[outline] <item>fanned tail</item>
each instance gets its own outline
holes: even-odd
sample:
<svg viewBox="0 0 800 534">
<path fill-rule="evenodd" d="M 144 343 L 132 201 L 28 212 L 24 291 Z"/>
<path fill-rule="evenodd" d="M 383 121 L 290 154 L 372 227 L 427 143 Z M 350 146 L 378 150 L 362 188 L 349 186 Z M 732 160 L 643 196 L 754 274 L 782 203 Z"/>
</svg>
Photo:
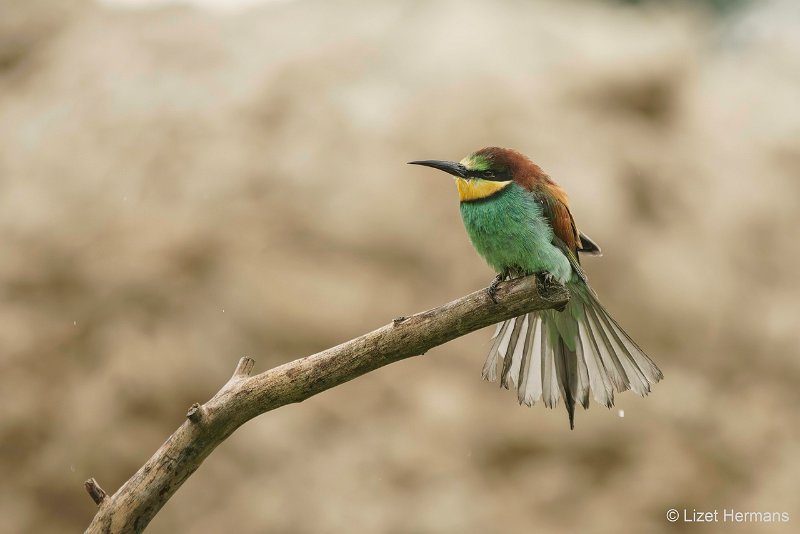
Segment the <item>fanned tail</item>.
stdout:
<svg viewBox="0 0 800 534">
<path fill-rule="evenodd" d="M 556 406 L 560 398 L 564 399 L 572 429 L 576 402 L 588 409 L 590 392 L 596 401 L 609 408 L 614 405 L 614 393 L 630 389 L 642 396 L 648 395 L 652 385 L 663 379 L 663 374 L 656 365 L 619 325 L 599 302 L 591 289 L 582 280 L 568 284 L 573 296 L 564 312 L 549 310 L 531 313 L 508 320 L 498 325 L 483 371 L 483 378 L 490 381 L 499 380 L 501 387 L 516 389 L 519 403 L 531 406 L 541 399 L 548 408 Z"/>
</svg>

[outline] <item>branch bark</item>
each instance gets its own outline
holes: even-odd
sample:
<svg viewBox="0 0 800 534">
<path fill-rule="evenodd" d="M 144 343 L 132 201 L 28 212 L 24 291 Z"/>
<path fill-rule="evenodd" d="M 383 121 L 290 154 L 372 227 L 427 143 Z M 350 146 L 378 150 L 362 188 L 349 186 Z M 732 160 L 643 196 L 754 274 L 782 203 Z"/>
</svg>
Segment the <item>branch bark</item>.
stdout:
<svg viewBox="0 0 800 534">
<path fill-rule="evenodd" d="M 437 308 L 407 317 L 399 317 L 389 324 L 362 336 L 316 354 L 295 360 L 251 377 L 254 361 L 243 357 L 230 380 L 207 403 L 191 405 L 183 423 L 133 476 L 111 496 L 93 490 L 99 486 L 93 479 L 87 482 L 87 489 L 99 508 L 86 533 L 136 533 L 142 531 L 166 502 L 212 451 L 240 426 L 254 417 L 284 405 L 301 401 L 383 366 L 413 356 L 423 354 L 430 349 L 473 331 L 531 311 L 564 307 L 569 298 L 568 290 L 559 285 L 538 284 L 535 275 L 500 283 L 496 293 L 497 303 L 492 302 L 485 290 L 478 291 Z"/>
</svg>

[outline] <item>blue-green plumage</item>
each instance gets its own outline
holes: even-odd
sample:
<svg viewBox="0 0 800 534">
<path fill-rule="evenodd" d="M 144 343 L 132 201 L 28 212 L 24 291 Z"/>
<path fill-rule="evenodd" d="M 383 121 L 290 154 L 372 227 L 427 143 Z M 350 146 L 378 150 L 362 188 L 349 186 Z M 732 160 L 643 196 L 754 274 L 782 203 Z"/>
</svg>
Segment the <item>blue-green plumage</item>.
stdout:
<svg viewBox="0 0 800 534">
<path fill-rule="evenodd" d="M 572 276 L 572 269 L 569 261 L 562 251 L 552 244 L 554 235 L 552 228 L 543 215 L 542 206 L 531 193 L 515 183 L 512 183 L 486 199 L 461 202 L 460 207 L 462 219 L 468 235 L 474 247 L 493 269 L 499 273 L 510 271 L 529 273 L 550 272 L 560 283 L 567 283 Z"/>
</svg>

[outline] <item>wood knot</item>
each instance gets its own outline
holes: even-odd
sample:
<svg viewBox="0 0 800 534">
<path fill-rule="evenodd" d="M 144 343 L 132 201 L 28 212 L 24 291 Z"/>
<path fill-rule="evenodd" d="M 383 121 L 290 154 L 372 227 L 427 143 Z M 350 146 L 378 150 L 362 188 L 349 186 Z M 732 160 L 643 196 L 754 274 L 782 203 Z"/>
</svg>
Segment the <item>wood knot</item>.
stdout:
<svg viewBox="0 0 800 534">
<path fill-rule="evenodd" d="M 193 403 L 187 412 L 186 416 L 192 423 L 197 423 L 201 420 L 202 416 L 202 406 L 198 403 Z"/>
</svg>

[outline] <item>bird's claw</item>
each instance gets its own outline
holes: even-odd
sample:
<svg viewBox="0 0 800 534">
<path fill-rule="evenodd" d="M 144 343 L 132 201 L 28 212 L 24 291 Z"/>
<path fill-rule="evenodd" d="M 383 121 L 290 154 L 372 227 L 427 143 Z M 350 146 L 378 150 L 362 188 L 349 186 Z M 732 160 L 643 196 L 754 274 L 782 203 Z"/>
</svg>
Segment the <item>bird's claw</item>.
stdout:
<svg viewBox="0 0 800 534">
<path fill-rule="evenodd" d="M 538 275 L 540 280 L 544 286 L 549 286 L 558 285 L 558 283 L 554 276 L 549 272 L 546 271 Z"/>
<path fill-rule="evenodd" d="M 500 273 L 495 277 L 487 289 L 487 293 L 491 300 L 496 304 L 498 303 L 496 296 L 497 291 L 499 284 L 507 277 L 506 273 Z"/>
<path fill-rule="evenodd" d="M 538 275 L 544 289 L 545 288 L 549 288 L 561 285 L 559 281 L 549 272 L 543 272 Z M 559 312 L 563 312 L 566 308 L 566 304 L 561 306 L 554 309 Z"/>
</svg>

